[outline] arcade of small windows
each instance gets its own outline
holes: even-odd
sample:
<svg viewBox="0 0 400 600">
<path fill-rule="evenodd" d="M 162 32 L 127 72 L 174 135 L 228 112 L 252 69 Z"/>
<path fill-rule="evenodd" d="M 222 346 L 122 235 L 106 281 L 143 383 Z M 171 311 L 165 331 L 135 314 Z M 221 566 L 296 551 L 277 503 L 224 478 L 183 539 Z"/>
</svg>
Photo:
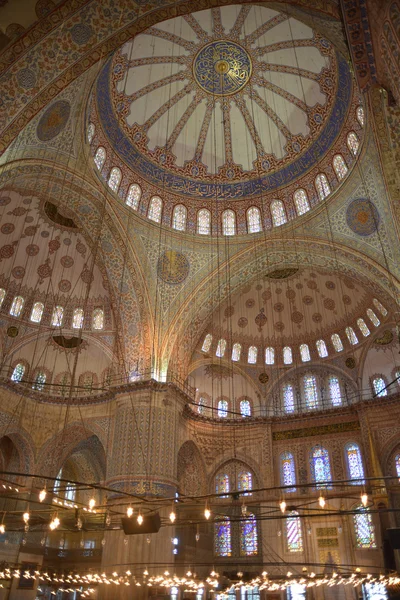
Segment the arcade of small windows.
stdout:
<svg viewBox="0 0 400 600">
<path fill-rule="evenodd" d="M 282 386 L 280 391 L 282 404 L 284 412 L 289 414 L 294 412 L 301 407 L 307 410 L 313 410 L 330 406 L 338 407 L 342 405 L 345 392 L 342 388 L 343 386 L 338 377 L 332 374 L 322 377 L 318 377 L 312 373 L 307 373 L 295 382 L 285 382 Z"/>
<path fill-rule="evenodd" d="M 221 497 L 226 497 L 229 492 L 236 492 L 238 491 L 244 493 L 241 495 L 251 495 L 251 491 L 253 487 L 253 477 L 252 472 L 248 470 L 245 465 L 240 463 L 231 462 L 226 464 L 224 469 L 215 475 L 215 493 L 224 495 Z"/>
<path fill-rule="evenodd" d="M 217 400 L 216 411 L 218 418 L 227 418 L 231 415 L 235 418 L 239 416 L 235 411 L 235 407 L 231 408 L 229 399 L 222 398 Z M 239 410 L 240 417 L 244 418 L 252 416 L 252 405 L 250 400 L 246 398 L 242 398 L 237 407 L 238 412 Z M 205 414 L 207 406 L 206 398 L 200 397 L 200 400 L 198 404 L 198 414 Z"/>
</svg>

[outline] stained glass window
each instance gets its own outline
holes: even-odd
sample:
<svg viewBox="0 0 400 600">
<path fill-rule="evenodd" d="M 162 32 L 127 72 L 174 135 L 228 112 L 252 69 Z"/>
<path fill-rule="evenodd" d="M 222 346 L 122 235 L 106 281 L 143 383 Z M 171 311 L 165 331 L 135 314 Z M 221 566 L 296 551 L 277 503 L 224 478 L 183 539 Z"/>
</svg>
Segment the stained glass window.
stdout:
<svg viewBox="0 0 400 600">
<path fill-rule="evenodd" d="M 273 365 L 275 361 L 275 355 L 274 348 L 272 347 L 267 347 L 265 350 L 265 363 L 268 365 Z"/>
<path fill-rule="evenodd" d="M 399 479 L 399 483 L 400 481 L 400 454 L 397 454 L 395 458 L 395 463 L 396 473 Z"/>
<path fill-rule="evenodd" d="M 291 511 L 286 521 L 286 533 L 287 551 L 292 553 L 297 552 L 303 552 L 303 541 L 301 525 L 301 521 L 299 515 L 297 511 Z"/>
<path fill-rule="evenodd" d="M 305 375 L 303 379 L 304 389 L 304 394 L 306 407 L 312 409 L 316 408 L 318 404 L 318 395 L 317 384 L 316 379 L 314 375 Z"/>
<path fill-rule="evenodd" d="M 300 347 L 300 353 L 302 362 L 307 362 L 311 360 L 309 348 L 307 344 L 301 344 Z"/>
<path fill-rule="evenodd" d="M 148 211 L 148 218 L 153 221 L 159 223 L 161 222 L 162 210 L 162 202 L 161 198 L 157 196 L 153 196 L 150 201 L 150 203 Z"/>
<path fill-rule="evenodd" d="M 236 231 L 236 221 L 235 214 L 233 210 L 227 209 L 222 214 L 222 227 L 223 235 L 228 236 L 235 235 Z"/>
<path fill-rule="evenodd" d="M 386 588 L 384 584 L 379 582 L 374 583 L 366 583 L 362 585 L 363 591 L 363 600 L 388 600 L 388 593 Z"/>
<path fill-rule="evenodd" d="M 387 396 L 387 393 L 386 384 L 383 378 L 381 377 L 377 377 L 373 379 L 373 385 L 374 391 L 376 396 L 381 397 Z"/>
<path fill-rule="evenodd" d="M 252 473 L 248 471 L 242 471 L 238 473 L 237 480 L 237 489 L 242 492 L 245 491 L 251 491 L 252 489 Z M 248 493 L 244 494 L 241 495 L 245 496 L 250 496 L 251 494 L 252 493 Z"/>
<path fill-rule="evenodd" d="M 296 476 L 294 458 L 292 453 L 288 452 L 281 453 L 280 461 L 281 483 L 282 486 L 292 486 L 284 491 L 290 493 L 296 491 Z"/>
<path fill-rule="evenodd" d="M 294 403 L 295 399 L 294 396 L 294 388 L 292 384 L 288 383 L 284 385 L 283 390 L 283 399 L 285 412 L 290 413 L 294 412 Z"/>
<path fill-rule="evenodd" d="M 368 317 L 373 324 L 373 325 L 377 327 L 380 325 L 380 321 L 372 309 L 368 308 L 366 312 Z"/>
<path fill-rule="evenodd" d="M 354 345 L 358 343 L 358 339 L 352 327 L 346 327 L 345 332 L 350 343 L 350 344 Z"/>
<path fill-rule="evenodd" d="M 332 478 L 330 465 L 329 454 L 327 450 L 321 446 L 317 446 L 312 449 L 311 456 L 311 472 L 313 481 L 317 484 L 316 488 L 321 488 L 326 487 L 330 488 L 330 485 L 324 485 L 325 482 L 331 482 Z"/>
<path fill-rule="evenodd" d="M 364 471 L 361 453 L 358 444 L 354 443 L 349 443 L 346 447 L 347 462 L 349 477 L 352 481 L 352 485 L 353 484 L 357 485 L 365 483 L 364 475 Z"/>
<path fill-rule="evenodd" d="M 83 327 L 84 312 L 82 308 L 76 308 L 73 313 L 72 327 L 76 329 L 79 329 Z"/>
<path fill-rule="evenodd" d="M 350 150 L 353 154 L 355 156 L 357 155 L 359 148 L 359 141 L 357 136 L 355 132 L 350 132 L 347 137 L 347 144 Z"/>
<path fill-rule="evenodd" d="M 20 382 L 22 379 L 24 375 L 25 371 L 25 367 L 22 363 L 18 363 L 15 367 L 11 376 L 11 380 L 15 382 Z"/>
<path fill-rule="evenodd" d="M 10 315 L 17 317 L 21 315 L 23 309 L 24 303 L 24 298 L 20 296 L 16 296 L 13 300 L 10 310 Z"/>
<path fill-rule="evenodd" d="M 87 131 L 87 137 L 89 144 L 91 144 L 95 133 L 95 126 L 93 123 L 89 123 Z"/>
<path fill-rule="evenodd" d="M 328 352 L 326 344 L 324 340 L 320 339 L 321 340 L 317 340 L 316 345 L 319 357 L 324 358 L 328 356 Z"/>
<path fill-rule="evenodd" d="M 353 515 L 356 544 L 358 548 L 367 549 L 372 549 L 377 547 L 373 523 L 371 515 L 367 509 L 361 505 L 356 508 L 359 512 Z"/>
<path fill-rule="evenodd" d="M 281 200 L 276 200 L 271 203 L 270 209 L 272 217 L 273 225 L 277 227 L 282 225 L 286 223 L 287 219 L 285 209 L 283 204 Z"/>
<path fill-rule="evenodd" d="M 30 317 L 31 322 L 40 323 L 43 314 L 44 308 L 44 304 L 40 302 L 36 302 L 33 306 Z"/>
<path fill-rule="evenodd" d="M 318 195 L 320 200 L 324 200 L 331 192 L 330 186 L 326 176 L 325 174 L 319 174 L 316 178 L 315 183 Z"/>
<path fill-rule="evenodd" d="M 130 207 L 136 210 L 138 209 L 139 204 L 141 196 L 141 189 L 139 185 L 135 183 L 134 183 L 130 185 L 126 199 L 126 204 Z"/>
<path fill-rule="evenodd" d="M 104 165 L 106 158 L 106 152 L 104 148 L 103 147 L 99 147 L 96 152 L 95 154 L 94 161 L 96 165 L 97 169 L 101 171 Z"/>
<path fill-rule="evenodd" d="M 226 400 L 219 400 L 218 403 L 218 417 L 221 418 L 226 418 L 228 415 L 228 401 Z"/>
<path fill-rule="evenodd" d="M 254 515 L 250 513 L 246 519 L 240 523 L 240 556 L 252 556 L 257 555 L 258 551 L 258 541 L 257 526 L 256 519 Z"/>
<path fill-rule="evenodd" d="M 178 600 L 179 590 L 179 588 L 175 586 L 174 586 L 170 588 L 170 600 Z"/>
<path fill-rule="evenodd" d="M 260 600 L 260 591 L 258 586 L 249 587 L 251 586 L 247 587 L 247 600 Z M 234 597 L 233 599 L 229 599 L 231 600 L 235 600 Z"/>
<path fill-rule="evenodd" d="M 287 600 L 306 600 L 306 585 L 295 583 L 297 584 L 293 584 L 289 585 L 286 589 L 287 593 Z"/>
<path fill-rule="evenodd" d="M 200 209 L 197 215 L 197 233 L 204 235 L 209 235 L 211 232 L 211 214 L 209 210 L 205 209 Z"/>
<path fill-rule="evenodd" d="M 247 225 L 249 233 L 256 233 L 262 231 L 261 218 L 261 214 L 259 208 L 255 207 L 250 207 L 247 212 Z"/>
<path fill-rule="evenodd" d="M 249 400 L 245 399 L 244 399 L 240 401 L 240 413 L 242 417 L 247 417 L 251 416 L 251 405 Z"/>
<path fill-rule="evenodd" d="M 310 210 L 310 207 L 307 194 L 304 189 L 300 189 L 295 192 L 293 196 L 296 208 L 297 214 L 300 216 Z"/>
<path fill-rule="evenodd" d="M 375 298 L 373 299 L 373 303 L 375 307 L 382 315 L 383 316 L 387 316 L 388 312 L 384 306 Z"/>
<path fill-rule="evenodd" d="M 115 192 L 117 192 L 119 188 L 122 177 L 122 175 L 121 170 L 117 167 L 113 167 L 111 170 L 109 177 L 108 182 L 109 187 Z"/>
<path fill-rule="evenodd" d="M 92 320 L 92 328 L 95 330 L 102 330 L 104 327 L 104 312 L 101 308 L 97 308 L 93 311 Z"/>
<path fill-rule="evenodd" d="M 292 364 L 293 360 L 291 347 L 290 347 L 287 346 L 283 348 L 283 358 L 284 364 L 289 365 L 287 364 Z"/>
<path fill-rule="evenodd" d="M 231 525 L 229 517 L 225 516 L 222 521 L 215 523 L 214 528 L 214 539 L 215 555 L 223 557 L 227 557 L 231 556 L 232 552 L 231 535 Z"/>
<path fill-rule="evenodd" d="M 370 335 L 370 331 L 364 320 L 365 319 L 360 318 L 357 320 L 357 324 L 360 330 L 364 337 L 366 337 Z"/>
<path fill-rule="evenodd" d="M 34 381 L 32 385 L 32 389 L 39 391 L 43 391 L 46 380 L 46 374 L 42 372 L 38 372 L 35 377 Z"/>
<path fill-rule="evenodd" d="M 4 301 L 6 294 L 6 293 L 5 289 L 1 288 L 0 289 L 0 307 L 1 307 Z"/>
<path fill-rule="evenodd" d="M 53 310 L 52 319 L 52 326 L 61 326 L 63 321 L 63 316 L 64 310 L 62 306 L 55 306 Z"/>
<path fill-rule="evenodd" d="M 240 343 L 236 343 L 233 345 L 232 354 L 232 361 L 236 361 L 235 362 L 240 360 L 241 350 L 241 345 Z"/>
<path fill-rule="evenodd" d="M 330 376 L 328 386 L 329 384 L 329 393 L 331 402 L 333 406 L 339 406 L 342 404 L 341 391 L 339 379 L 335 376 Z"/>
<path fill-rule="evenodd" d="M 65 500 L 69 502 L 73 502 L 75 501 L 76 493 L 76 485 L 73 483 L 67 482 L 65 490 Z"/>
<path fill-rule="evenodd" d="M 225 339 L 220 339 L 218 342 L 216 352 L 216 356 L 221 358 L 224 356 L 226 348 L 227 343 Z"/>
<path fill-rule="evenodd" d="M 359 106 L 357 109 L 356 113 L 357 119 L 362 128 L 363 126 L 364 128 L 365 119 L 365 115 L 364 110 L 362 106 Z"/>
<path fill-rule="evenodd" d="M 334 347 L 337 352 L 343 351 L 343 345 L 339 335 L 335 333 L 336 334 L 332 334 L 331 339 L 332 343 Z"/>
<path fill-rule="evenodd" d="M 185 231 L 186 228 L 187 210 L 185 206 L 180 204 L 175 206 L 173 212 L 173 216 L 172 227 L 179 231 Z"/>
<path fill-rule="evenodd" d="M 228 494 L 230 490 L 229 478 L 228 474 L 220 473 L 216 475 L 215 482 L 215 493 L 218 494 L 224 494 L 223 498 L 224 496 L 225 498 L 227 493 Z"/>
<path fill-rule="evenodd" d="M 206 400 L 204 397 L 200 397 L 198 404 L 198 413 L 200 414 L 204 414 L 205 412 L 206 404 Z"/>
<path fill-rule="evenodd" d="M 340 182 L 344 177 L 345 177 L 348 172 L 348 168 L 346 164 L 342 155 L 339 154 L 334 156 L 333 162 L 333 166 L 337 177 Z"/>
<path fill-rule="evenodd" d="M 251 364 L 255 364 L 257 361 L 257 356 L 258 352 L 257 347 L 253 346 L 250 346 L 248 352 L 248 363 Z"/>
<path fill-rule="evenodd" d="M 202 351 L 205 352 L 209 352 L 212 342 L 212 334 L 208 333 L 210 334 L 207 334 L 204 340 L 202 347 Z"/>
</svg>

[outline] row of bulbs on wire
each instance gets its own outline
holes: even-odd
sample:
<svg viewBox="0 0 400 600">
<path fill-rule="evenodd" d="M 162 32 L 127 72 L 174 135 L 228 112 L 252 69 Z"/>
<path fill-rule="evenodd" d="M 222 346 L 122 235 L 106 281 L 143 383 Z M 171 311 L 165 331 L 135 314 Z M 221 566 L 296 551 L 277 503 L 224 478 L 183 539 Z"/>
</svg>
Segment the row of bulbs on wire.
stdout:
<svg viewBox="0 0 400 600">
<path fill-rule="evenodd" d="M 363 492 L 361 495 L 361 503 L 365 508 L 368 504 L 368 497 L 367 493 Z M 321 493 L 318 499 L 318 503 L 321 508 L 324 508 L 326 504 L 326 500 Z M 285 500 L 282 500 L 279 504 L 280 509 L 283 514 L 286 512 L 287 504 Z"/>
</svg>

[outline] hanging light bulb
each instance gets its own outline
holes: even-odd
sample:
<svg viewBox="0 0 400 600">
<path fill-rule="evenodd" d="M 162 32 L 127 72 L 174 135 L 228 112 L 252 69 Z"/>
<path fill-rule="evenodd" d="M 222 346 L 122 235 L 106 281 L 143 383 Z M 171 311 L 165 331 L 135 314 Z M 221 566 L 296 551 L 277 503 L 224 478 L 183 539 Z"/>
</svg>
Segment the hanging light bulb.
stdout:
<svg viewBox="0 0 400 600">
<path fill-rule="evenodd" d="M 366 507 L 368 503 L 368 496 L 366 492 L 364 492 L 361 496 L 361 502 L 364 507 Z"/>
<path fill-rule="evenodd" d="M 211 512 L 207 505 L 206 506 L 204 511 L 204 515 L 207 520 L 210 518 L 211 514 Z"/>
<path fill-rule="evenodd" d="M 94 510 L 93 509 L 96 503 L 95 499 L 92 497 L 89 502 L 89 506 L 90 510 Z"/>
<path fill-rule="evenodd" d="M 143 517 L 139 511 L 139 513 L 137 519 L 137 523 L 140 525 L 142 525 L 143 521 Z"/>
<path fill-rule="evenodd" d="M 107 511 L 106 517 L 105 521 L 107 526 L 109 526 L 111 523 L 111 516 L 109 511 Z"/>
<path fill-rule="evenodd" d="M 40 491 L 39 496 L 39 501 L 42 502 L 44 501 L 47 495 L 47 492 L 45 488 L 44 488 Z"/>
<path fill-rule="evenodd" d="M 324 509 L 326 502 L 323 496 L 321 494 L 318 501 L 319 502 L 319 506 Z"/>
<path fill-rule="evenodd" d="M 52 520 L 49 525 L 49 526 L 51 530 L 55 530 L 60 524 L 60 521 L 57 515 L 55 516 L 54 516 Z"/>
<path fill-rule="evenodd" d="M 4 534 L 5 532 L 5 527 L 4 523 L 1 523 L 0 526 L 0 534 Z"/>
<path fill-rule="evenodd" d="M 280 509 L 282 513 L 285 513 L 286 509 L 286 504 L 285 500 L 282 500 L 279 505 Z"/>
<path fill-rule="evenodd" d="M 130 505 L 127 509 L 127 515 L 129 518 L 132 517 L 133 513 L 133 509 Z"/>
<path fill-rule="evenodd" d="M 30 514 L 29 511 L 26 511 L 23 515 L 23 519 L 26 525 L 27 524 L 28 524 L 30 518 Z"/>
<path fill-rule="evenodd" d="M 169 518 L 172 524 L 173 523 L 174 523 L 176 519 L 176 514 L 173 507 L 172 507 L 169 517 Z"/>
</svg>

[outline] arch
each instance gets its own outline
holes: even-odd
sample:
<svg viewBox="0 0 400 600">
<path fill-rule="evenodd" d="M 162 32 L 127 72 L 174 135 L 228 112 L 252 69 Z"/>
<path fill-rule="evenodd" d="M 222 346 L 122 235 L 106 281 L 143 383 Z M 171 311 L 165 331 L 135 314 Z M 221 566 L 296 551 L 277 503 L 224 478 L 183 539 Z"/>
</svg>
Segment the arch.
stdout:
<svg viewBox="0 0 400 600">
<path fill-rule="evenodd" d="M 344 159 L 342 155 L 338 154 L 334 156 L 333 161 L 333 167 L 338 180 L 338 181 L 342 181 L 344 179 L 348 172 L 348 168 Z"/>
<path fill-rule="evenodd" d="M 262 227 L 261 214 L 260 209 L 254 206 L 249 208 L 246 212 L 247 226 L 248 233 L 257 233 L 262 231 Z"/>
<path fill-rule="evenodd" d="M 307 344 L 301 344 L 300 347 L 300 354 L 302 362 L 309 362 L 311 359 L 309 347 Z"/>
<path fill-rule="evenodd" d="M 242 417 L 250 417 L 252 414 L 252 403 L 250 399 L 246 397 L 239 400 L 239 410 Z"/>
<path fill-rule="evenodd" d="M 293 360 L 292 350 L 291 347 L 287 346 L 286 345 L 283 349 L 283 361 L 285 365 L 288 365 L 292 364 Z"/>
<path fill-rule="evenodd" d="M 75 308 L 73 312 L 72 327 L 72 328 L 76 329 L 80 329 L 83 327 L 84 317 L 84 312 L 83 308 Z"/>
<path fill-rule="evenodd" d="M 257 522 L 254 514 L 249 513 L 246 519 L 240 522 L 240 556 L 254 556 L 258 554 L 258 539 Z"/>
<path fill-rule="evenodd" d="M 268 365 L 273 365 L 275 362 L 275 351 L 273 347 L 267 347 L 265 350 L 265 363 Z"/>
<path fill-rule="evenodd" d="M 94 137 L 95 131 L 95 126 L 93 123 L 89 123 L 88 125 L 87 132 L 87 138 L 89 145 L 92 143 Z"/>
<path fill-rule="evenodd" d="M 228 418 L 229 402 L 226 398 L 220 398 L 222 399 L 217 400 L 217 414 L 218 418 Z"/>
<path fill-rule="evenodd" d="M 317 339 L 316 345 L 319 357 L 321 358 L 325 358 L 328 356 L 328 352 L 326 344 L 324 340 L 323 339 L 319 339 L 318 341 Z"/>
<path fill-rule="evenodd" d="M 377 548 L 376 539 L 372 517 L 369 511 L 361 505 L 356 506 L 357 513 L 353 515 L 354 535 L 355 535 L 356 547 L 362 549 L 372 549 Z"/>
<path fill-rule="evenodd" d="M 231 524 L 229 516 L 223 516 L 221 520 L 215 522 L 214 529 L 214 551 L 216 556 L 223 557 L 228 557 L 232 555 L 232 545 Z"/>
<path fill-rule="evenodd" d="M 234 211 L 230 209 L 228 209 L 222 212 L 222 232 L 224 236 L 232 236 L 236 234 L 236 215 Z"/>
<path fill-rule="evenodd" d="M 344 350 L 344 347 L 340 337 L 337 333 L 335 333 L 331 335 L 331 341 L 333 345 L 336 352 L 340 352 Z"/>
<path fill-rule="evenodd" d="M 141 199 L 142 191 L 140 187 L 137 183 L 134 183 L 129 186 L 128 192 L 126 198 L 126 205 L 136 210 L 138 209 L 140 200 Z"/>
<path fill-rule="evenodd" d="M 303 539 L 301 521 L 299 514 L 296 510 L 291 511 L 286 519 L 286 539 L 287 551 L 291 553 L 299 552 L 303 552 Z"/>
<path fill-rule="evenodd" d="M 205 336 L 201 350 L 204 352 L 208 353 L 210 351 L 212 342 L 212 335 L 213 334 L 209 333 Z"/>
<path fill-rule="evenodd" d="M 310 206 L 307 193 L 304 189 L 299 189 L 294 193 L 293 198 L 298 216 L 300 216 L 304 214 L 310 210 Z"/>
<path fill-rule="evenodd" d="M 235 362 L 239 361 L 240 360 L 241 352 L 241 344 L 236 342 L 235 344 L 234 342 L 232 349 L 232 353 L 231 360 Z"/>
<path fill-rule="evenodd" d="M 104 310 L 101 308 L 97 308 L 93 310 L 92 319 L 92 328 L 95 330 L 100 330 L 104 329 Z"/>
<path fill-rule="evenodd" d="M 206 483 L 205 468 L 201 454 L 197 446 L 191 439 L 182 444 L 178 452 L 177 463 L 177 472 L 178 488 L 181 494 L 189 496 L 197 496 L 206 493 Z"/>
<path fill-rule="evenodd" d="M 345 450 L 347 469 L 349 477 L 352 481 L 350 482 L 354 485 L 360 485 L 365 483 L 364 474 L 364 468 L 360 448 L 358 444 L 354 442 L 350 442 L 345 446 Z"/>
<path fill-rule="evenodd" d="M 209 235 L 211 232 L 211 212 L 207 209 L 203 208 L 198 211 L 197 216 L 197 233 L 203 235 Z"/>
<path fill-rule="evenodd" d="M 296 473 L 294 457 L 292 453 L 288 451 L 284 451 L 280 456 L 280 481 L 282 486 L 290 486 L 284 490 L 287 493 L 291 493 L 296 491 Z"/>
<path fill-rule="evenodd" d="M 16 452 L 12 458 L 14 466 L 19 466 L 15 469 L 7 468 L 7 470 L 12 470 L 24 473 L 30 473 L 35 472 L 35 457 L 36 453 L 35 449 L 35 445 L 31 436 L 21 425 L 22 424 L 16 422 L 13 417 L 5 413 L 0 413 L 0 421 L 7 424 L 7 434 L 0 439 L 0 443 L 5 438 L 11 441 L 11 448 L 16 449 L 12 452 Z M 9 445 L 9 441 L 5 442 Z"/>
<path fill-rule="evenodd" d="M 318 445 L 311 449 L 310 458 L 310 464 L 312 480 L 316 483 L 317 489 L 322 488 L 331 488 L 330 482 L 332 481 L 332 477 L 329 454 L 328 450 L 322 446 Z"/>
<path fill-rule="evenodd" d="M 359 150 L 360 143 L 358 137 L 354 131 L 350 131 L 347 137 L 347 144 L 350 150 L 354 156 L 356 156 Z"/>
<path fill-rule="evenodd" d="M 358 344 L 358 339 L 353 328 L 349 326 L 345 328 L 345 332 L 348 339 L 351 345 L 355 345 Z"/>
<path fill-rule="evenodd" d="M 122 177 L 122 173 L 120 169 L 117 167 L 113 167 L 110 172 L 110 174 L 108 180 L 108 186 L 116 193 L 117 193 L 121 182 Z"/>
<path fill-rule="evenodd" d="M 96 166 L 99 171 L 101 171 L 104 165 L 106 158 L 106 152 L 105 148 L 100 146 L 101 147 L 98 147 L 94 156 L 94 161 Z"/>
<path fill-rule="evenodd" d="M 254 469 L 255 465 L 251 465 L 248 460 L 242 460 L 239 458 L 229 458 L 224 460 L 217 466 L 212 475 L 210 487 L 211 493 L 215 493 L 215 483 L 218 476 L 227 476 L 229 480 L 229 492 L 249 492 L 258 485 L 258 478 Z M 244 493 L 241 495 L 252 495 L 249 493 Z"/>
<path fill-rule="evenodd" d="M 151 220 L 157 223 L 161 223 L 162 215 L 163 204 L 162 199 L 158 196 L 153 196 L 150 201 L 147 217 Z"/>
<path fill-rule="evenodd" d="M 174 207 L 173 212 L 172 223 L 172 227 L 176 230 L 181 231 L 185 231 L 186 227 L 187 211 L 186 207 L 182 204 L 179 204 Z"/>
<path fill-rule="evenodd" d="M 248 363 L 251 364 L 256 364 L 257 360 L 257 358 L 258 350 L 256 346 L 250 346 L 248 350 Z"/>
<path fill-rule="evenodd" d="M 276 227 L 278 227 L 287 223 L 287 218 L 285 208 L 283 202 L 279 200 L 275 200 L 271 203 L 270 207 L 273 225 Z"/>
<path fill-rule="evenodd" d="M 318 175 L 317 176 L 315 180 L 315 185 L 319 199 L 322 201 L 323 200 L 329 196 L 331 192 L 331 189 L 327 178 L 325 174 L 323 173 L 322 173 Z"/>
<path fill-rule="evenodd" d="M 356 117 L 361 127 L 364 127 L 365 123 L 365 112 L 363 107 L 362 106 L 358 106 L 356 110 Z"/>
<path fill-rule="evenodd" d="M 12 316 L 17 317 L 21 316 L 24 306 L 25 301 L 23 297 L 21 296 L 15 296 L 11 305 L 9 313 Z"/>
<path fill-rule="evenodd" d="M 36 323 L 40 323 L 43 315 L 44 308 L 44 304 L 41 302 L 35 302 L 32 308 L 30 319 L 31 321 Z"/>
<path fill-rule="evenodd" d="M 224 356 L 226 349 L 227 343 L 225 339 L 221 338 L 218 342 L 216 352 L 216 356 L 220 358 L 224 357 Z"/>
<path fill-rule="evenodd" d="M 61 327 L 63 322 L 64 311 L 64 307 L 59 305 L 55 305 L 53 309 L 52 317 L 51 321 L 51 325 L 55 327 Z"/>
</svg>

